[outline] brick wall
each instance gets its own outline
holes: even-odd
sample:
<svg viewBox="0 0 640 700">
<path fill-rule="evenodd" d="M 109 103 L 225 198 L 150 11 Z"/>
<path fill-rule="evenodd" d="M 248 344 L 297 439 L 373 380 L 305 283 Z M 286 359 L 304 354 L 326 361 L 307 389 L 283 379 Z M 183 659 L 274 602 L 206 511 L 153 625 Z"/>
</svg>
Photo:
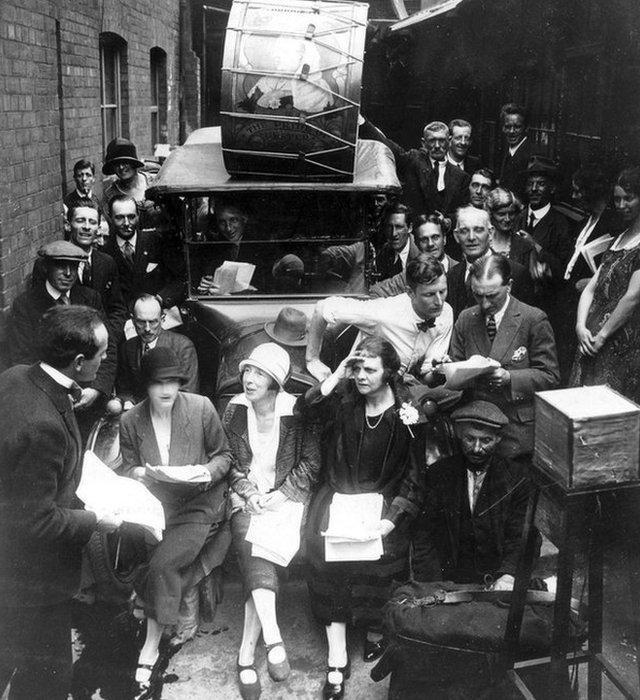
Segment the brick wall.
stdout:
<svg viewBox="0 0 640 700">
<path fill-rule="evenodd" d="M 128 84 L 128 135 L 138 147 L 139 156 L 151 154 L 150 89 L 149 51 L 158 46 L 166 52 L 168 93 L 167 108 L 168 141 L 174 144 L 178 142 L 180 127 L 180 3 L 176 0 L 28 0 L 1 0 L 0 9 L 0 177 L 3 184 L 0 193 L 0 311 L 5 312 L 20 289 L 40 245 L 61 235 L 61 201 L 65 185 L 72 189 L 71 167 L 78 158 L 88 156 L 100 168 L 103 153 L 100 108 L 99 39 L 101 32 L 112 32 L 127 42 Z"/>
</svg>

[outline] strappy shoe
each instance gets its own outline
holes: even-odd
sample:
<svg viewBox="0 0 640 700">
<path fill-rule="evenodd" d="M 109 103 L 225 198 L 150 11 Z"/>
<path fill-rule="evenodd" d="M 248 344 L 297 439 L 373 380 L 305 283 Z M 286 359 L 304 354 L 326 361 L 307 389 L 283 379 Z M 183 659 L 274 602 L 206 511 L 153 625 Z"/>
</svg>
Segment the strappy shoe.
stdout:
<svg viewBox="0 0 640 700">
<path fill-rule="evenodd" d="M 347 664 L 343 667 L 336 667 L 328 666 L 326 670 L 326 680 L 323 689 L 323 700 L 341 700 L 344 696 L 345 681 L 350 677 L 351 671 L 351 662 L 349 657 L 347 657 Z M 332 683 L 329 679 L 329 674 L 336 671 L 342 675 L 342 681 L 339 683 Z"/>
<path fill-rule="evenodd" d="M 138 663 L 137 665 L 136 674 L 138 669 L 149 670 L 149 678 L 145 681 L 136 681 L 138 687 L 135 696 L 134 695 L 135 700 L 147 700 L 153 697 L 155 683 L 158 675 L 158 658 L 154 664 L 148 664 Z"/>
<path fill-rule="evenodd" d="M 243 665 L 237 662 L 238 685 L 241 697 L 245 700 L 258 700 L 261 694 L 261 686 L 259 677 L 256 670 L 255 664 Z M 250 670 L 254 672 L 256 676 L 256 681 L 252 683 L 244 683 L 242 680 L 241 671 Z"/>
<path fill-rule="evenodd" d="M 282 641 L 279 641 L 272 644 L 266 645 L 265 646 L 267 657 L 267 664 L 268 672 L 273 681 L 280 682 L 286 680 L 289 675 L 291 670 L 289 661 L 286 654 L 286 650 Z M 276 663 L 272 663 L 269 659 L 269 652 L 280 645 L 285 652 L 285 658 L 282 662 Z"/>
</svg>

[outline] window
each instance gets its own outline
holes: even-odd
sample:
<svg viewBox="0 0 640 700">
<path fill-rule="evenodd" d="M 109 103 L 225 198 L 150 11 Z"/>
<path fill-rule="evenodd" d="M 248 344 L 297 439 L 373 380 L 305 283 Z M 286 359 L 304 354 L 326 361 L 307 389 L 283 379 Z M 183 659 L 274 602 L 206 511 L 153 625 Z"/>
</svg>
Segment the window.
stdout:
<svg viewBox="0 0 640 700">
<path fill-rule="evenodd" d="M 102 131 L 103 137 L 103 150 L 112 139 L 121 136 L 128 137 L 128 123 L 126 107 L 127 83 L 126 84 L 127 71 L 126 42 L 117 35 L 109 33 L 103 33 L 100 38 L 100 75 Z"/>
<path fill-rule="evenodd" d="M 166 55 L 165 51 L 157 47 L 150 49 L 150 101 L 151 147 L 154 148 L 157 143 L 167 143 L 167 92 L 166 69 Z"/>
</svg>

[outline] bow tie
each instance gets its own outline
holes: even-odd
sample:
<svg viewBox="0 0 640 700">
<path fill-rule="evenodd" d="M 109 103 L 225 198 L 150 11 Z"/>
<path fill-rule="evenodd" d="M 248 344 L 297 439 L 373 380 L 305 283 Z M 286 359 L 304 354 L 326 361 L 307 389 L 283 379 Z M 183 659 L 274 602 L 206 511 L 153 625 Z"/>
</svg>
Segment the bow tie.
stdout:
<svg viewBox="0 0 640 700">
<path fill-rule="evenodd" d="M 67 388 L 67 392 L 70 396 L 75 404 L 79 402 L 81 398 L 82 394 L 82 389 L 78 383 L 74 382 L 71 386 Z"/>
<path fill-rule="evenodd" d="M 435 327 L 436 321 L 435 317 L 416 324 L 419 331 L 424 332 L 428 331 L 431 328 Z"/>
</svg>

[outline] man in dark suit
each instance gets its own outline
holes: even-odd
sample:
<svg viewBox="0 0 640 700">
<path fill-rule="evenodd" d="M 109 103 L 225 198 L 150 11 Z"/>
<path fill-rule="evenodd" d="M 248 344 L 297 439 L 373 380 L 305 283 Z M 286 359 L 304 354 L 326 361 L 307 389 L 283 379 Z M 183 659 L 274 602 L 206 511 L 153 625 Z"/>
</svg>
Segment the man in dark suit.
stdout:
<svg viewBox="0 0 640 700">
<path fill-rule="evenodd" d="M 157 299 L 150 295 L 143 295 L 135 302 L 132 315 L 133 322 L 137 335 L 124 342 L 119 348 L 118 376 L 116 381 L 117 393 L 126 410 L 147 396 L 141 373 L 141 359 L 148 351 L 158 346 L 170 347 L 179 359 L 186 381 L 180 389 L 190 393 L 199 393 L 199 384 L 198 361 L 195 348 L 192 342 L 186 336 L 162 329 L 163 312 Z"/>
<path fill-rule="evenodd" d="M 110 255 L 115 261 L 119 274 L 122 292 L 125 304 L 130 312 L 136 299 L 145 292 L 157 296 L 163 308 L 169 308 L 181 302 L 186 292 L 186 282 L 184 262 L 182 252 L 177 242 L 162 239 L 155 231 L 142 231 L 139 227 L 139 216 L 136 201 L 128 195 L 117 195 L 110 201 L 109 209 L 114 235 L 110 236 L 104 248 L 104 252 Z"/>
<path fill-rule="evenodd" d="M 507 416 L 509 423 L 505 428 L 498 452 L 508 458 L 521 457 L 527 459 L 533 451 L 534 425 L 534 392 L 556 388 L 559 382 L 559 373 L 553 332 L 544 312 L 521 302 L 511 295 L 511 265 L 507 258 L 495 254 L 479 260 L 473 265 L 470 276 L 471 286 L 477 305 L 462 311 L 454 325 L 449 352 L 452 361 L 463 361 L 476 354 L 496 360 L 501 365 L 478 380 L 467 391 L 470 399 L 486 400 L 496 404 Z"/>
<path fill-rule="evenodd" d="M 449 123 L 450 141 L 449 148 L 447 154 L 447 160 L 453 165 L 458 167 L 470 176 L 480 168 L 480 158 L 469 154 L 468 152 L 472 142 L 472 126 L 468 121 L 461 119 L 454 119 Z"/>
<path fill-rule="evenodd" d="M 527 111 L 519 105 L 514 103 L 507 103 L 500 110 L 500 121 L 505 138 L 505 142 L 498 179 L 498 183 L 501 187 L 512 191 L 520 197 L 524 194 L 521 174 L 525 169 L 530 158 L 535 153 L 535 149 L 527 135 Z"/>
<path fill-rule="evenodd" d="M 12 673 L 10 698 L 18 700 L 66 700 L 70 687 L 71 656 L 69 603 L 79 588 L 82 549 L 97 526 L 113 531 L 121 522 L 115 515 L 102 516 L 100 522 L 94 513 L 85 511 L 75 494 L 81 477 L 82 444 L 72 405 L 80 393 L 79 383 L 92 383 L 107 349 L 108 331 L 95 310 L 77 306 L 56 306 L 43 316 L 40 330 L 38 364 L 13 367 L 0 376 L 0 517 L 0 690 L 4 688 Z"/>
<path fill-rule="evenodd" d="M 9 353 L 12 364 L 29 364 L 38 360 L 37 334 L 39 322 L 44 312 L 56 305 L 78 304 L 90 307 L 98 311 L 108 326 L 99 292 L 77 283 L 79 263 L 86 261 L 87 257 L 84 251 L 68 241 L 55 241 L 43 247 L 39 252 L 44 261 L 45 279 L 34 278 L 28 282 L 25 291 L 17 297 L 13 304 L 9 319 L 8 327 L 10 340 Z M 82 398 L 74 405 L 75 411 L 83 411 L 110 395 L 115 378 L 117 355 L 115 343 L 110 333 L 106 359 L 99 366 L 95 379 L 82 388 Z"/>
<path fill-rule="evenodd" d="M 426 495 L 422 513 L 414 525 L 414 576 L 421 581 L 451 580 L 460 583 L 484 583 L 486 574 L 495 579 L 494 590 L 512 590 L 519 556 L 530 485 L 524 466 L 497 456 L 502 431 L 509 421 L 495 404 L 478 400 L 462 406 L 452 413 L 460 453 L 440 460 L 426 471 Z"/>
<path fill-rule="evenodd" d="M 386 241 L 378 253 L 376 260 L 376 265 L 380 280 L 387 279 L 405 271 L 408 262 L 418 256 L 420 252 L 415 244 L 411 235 L 412 230 L 411 215 L 409 208 L 404 204 L 396 203 L 388 210 L 385 223 L 384 230 Z"/>
<path fill-rule="evenodd" d="M 468 206 L 458 210 L 457 222 L 454 236 L 462 251 L 463 258 L 461 263 L 450 269 L 447 275 L 448 293 L 447 299 L 453 310 L 455 320 L 464 309 L 475 306 L 476 302 L 471 289 L 470 274 L 473 263 L 478 260 L 490 256 L 492 252 L 490 247 L 492 227 L 488 213 L 483 209 Z M 511 262 L 511 272 L 514 295 L 521 300 L 528 301 L 533 295 L 532 281 L 527 270 L 521 265 L 516 262 Z"/>
</svg>

